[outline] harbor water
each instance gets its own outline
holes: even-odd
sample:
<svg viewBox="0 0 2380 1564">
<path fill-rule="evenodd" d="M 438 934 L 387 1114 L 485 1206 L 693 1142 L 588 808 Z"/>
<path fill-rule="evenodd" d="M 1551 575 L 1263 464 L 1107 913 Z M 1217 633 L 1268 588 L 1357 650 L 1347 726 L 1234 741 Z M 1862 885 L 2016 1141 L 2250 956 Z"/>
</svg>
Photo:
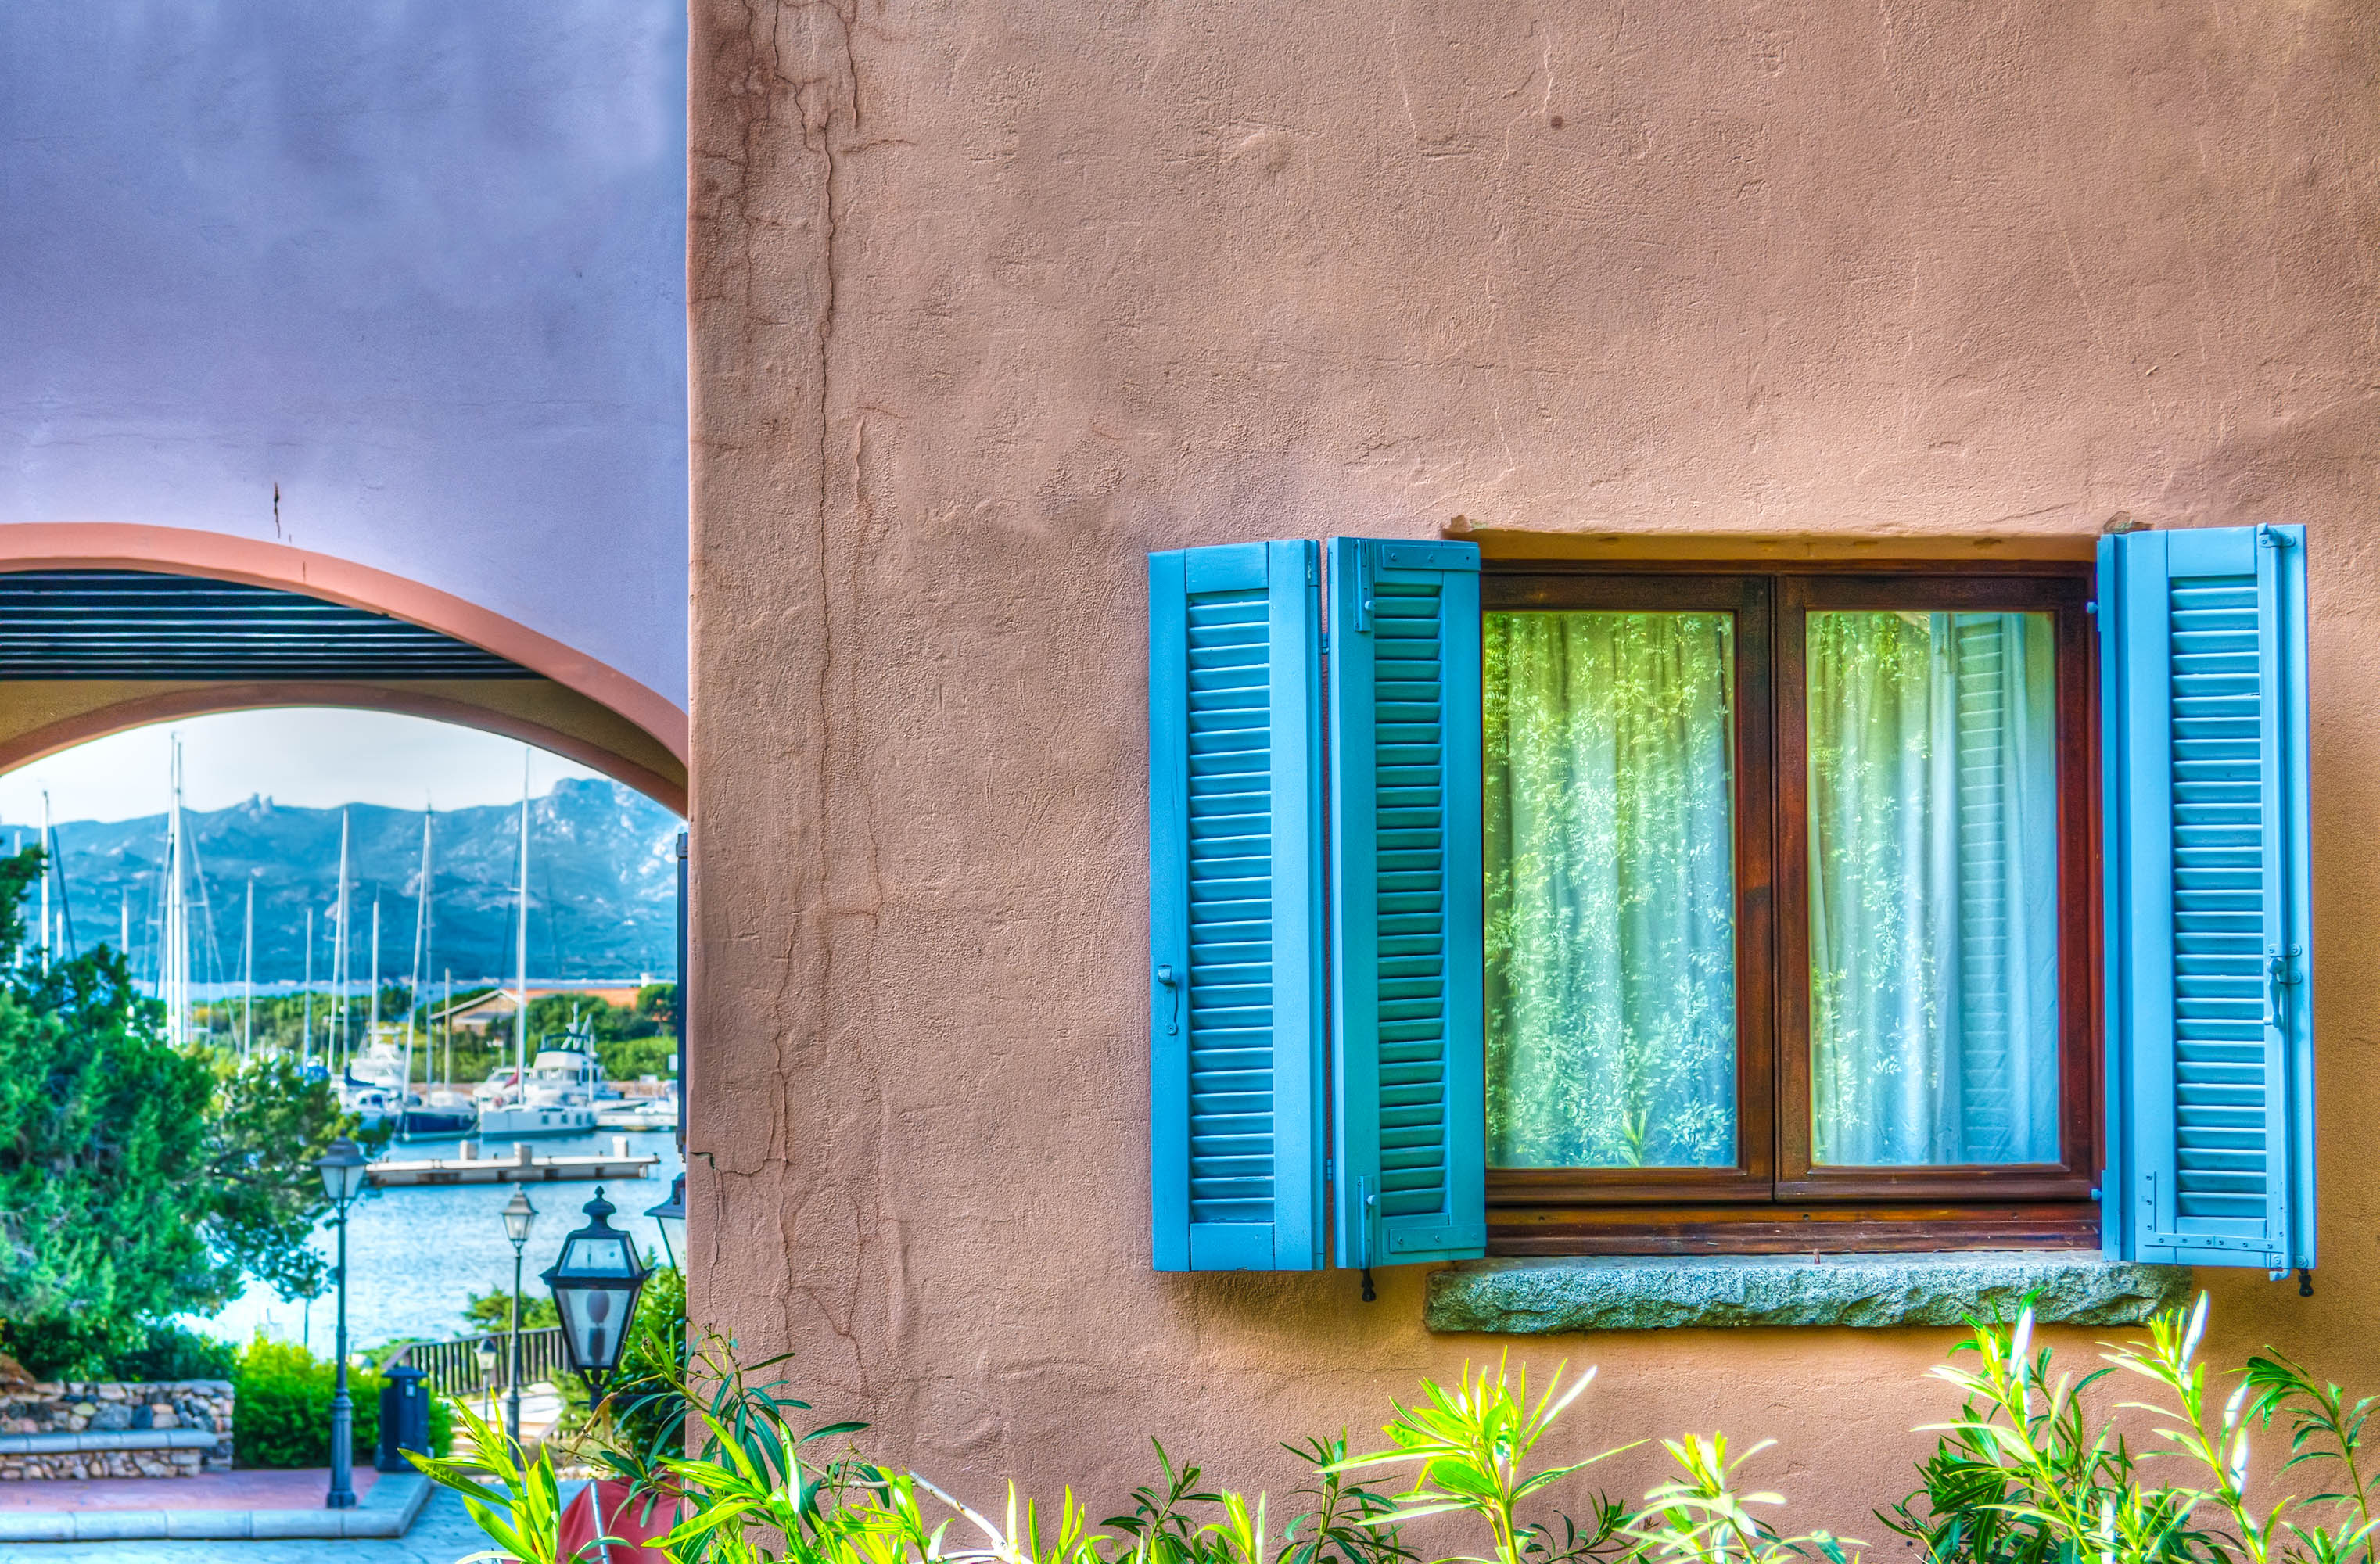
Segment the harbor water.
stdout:
<svg viewBox="0 0 2380 1564">
<path fill-rule="evenodd" d="M 510 1289 L 514 1256 L 499 1215 L 516 1188 L 525 1189 L 539 1213 L 524 1253 L 523 1296 L 546 1296 L 538 1275 L 556 1262 L 564 1237 L 589 1220 L 580 1209 L 596 1194 L 596 1182 L 568 1182 L 396 1188 L 368 1193 L 351 1210 L 348 1226 L 350 1343 L 362 1350 L 405 1339 L 444 1340 L 467 1333 L 461 1313 L 470 1293 Z M 212 1334 L 244 1343 L 259 1332 L 286 1340 L 309 1340 L 317 1356 L 330 1356 L 335 1297 L 328 1291 L 308 1304 L 280 1300 L 265 1286 L 252 1282 L 245 1293 L 213 1317 L 190 1322 Z M 682 1165 L 671 1131 L 626 1134 L 630 1153 L 660 1158 L 643 1179 L 602 1182 L 603 1196 L 618 1208 L 611 1219 L 659 1265 L 664 1255 L 658 1226 L 644 1211 L 664 1201 Z M 621 1132 L 601 1131 L 590 1134 L 530 1140 L 534 1157 L 610 1155 Z M 383 1155 L 393 1161 L 459 1157 L 459 1137 L 394 1142 Z M 334 1254 L 334 1236 L 326 1221 L 314 1242 L 326 1259 Z M 510 1157 L 512 1146 L 483 1145 L 482 1157 Z"/>
</svg>

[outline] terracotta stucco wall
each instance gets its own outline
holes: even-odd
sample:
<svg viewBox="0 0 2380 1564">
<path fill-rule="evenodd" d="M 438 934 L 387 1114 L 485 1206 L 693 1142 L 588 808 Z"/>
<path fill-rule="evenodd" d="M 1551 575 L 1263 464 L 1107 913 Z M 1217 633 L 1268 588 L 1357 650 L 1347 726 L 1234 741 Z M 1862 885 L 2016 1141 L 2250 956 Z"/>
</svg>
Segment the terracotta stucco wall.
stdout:
<svg viewBox="0 0 2380 1564">
<path fill-rule="evenodd" d="M 696 1306 L 754 1347 L 796 1348 L 795 1378 L 824 1412 L 872 1420 L 874 1448 L 986 1500 L 1002 1474 L 1114 1497 L 1148 1470 L 1148 1434 L 1231 1482 L 1286 1487 L 1277 1438 L 1376 1424 L 1389 1396 L 1504 1343 L 1427 1335 L 1416 1274 L 1390 1273 L 1367 1306 L 1354 1278 L 1153 1275 L 1146 1227 L 1142 554 L 1155 546 L 1339 531 L 1434 537 L 1447 524 L 1583 534 L 2005 538 L 1999 548 L 2074 551 L 2119 513 L 2155 526 L 2301 521 L 2312 533 L 2325 1268 L 2313 1300 L 2255 1276 L 2210 1275 L 2226 1352 L 2278 1340 L 2338 1376 L 2379 1388 L 2369 1032 L 2380 562 L 2374 554 L 2380 14 L 2356 3 L 1935 6 L 1078 3 L 697 5 L 692 35 Z M 1599 1362 L 1582 1439 L 1714 1427 L 1785 1440 L 1762 1476 L 1839 1526 L 1896 1493 L 1944 1397 L 1920 1378 L 1944 1332 L 1704 1332 L 1512 1342 L 1532 1363 Z"/>
</svg>

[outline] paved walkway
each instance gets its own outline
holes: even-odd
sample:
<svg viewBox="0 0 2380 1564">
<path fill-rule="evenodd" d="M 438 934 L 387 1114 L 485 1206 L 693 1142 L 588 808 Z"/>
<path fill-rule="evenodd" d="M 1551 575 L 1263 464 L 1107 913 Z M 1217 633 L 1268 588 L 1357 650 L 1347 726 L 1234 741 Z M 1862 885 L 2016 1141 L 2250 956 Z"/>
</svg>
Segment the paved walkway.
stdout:
<svg viewBox="0 0 2380 1564">
<path fill-rule="evenodd" d="M 455 1495 L 439 1489 L 433 1495 L 407 1536 L 393 1540 L 172 1541 L 0 1545 L 0 1564 L 449 1564 L 489 1546 Z M 579 1485 L 565 1484 L 565 1504 Z"/>
<path fill-rule="evenodd" d="M 33 1480 L 0 1483 L 0 1510 L 294 1509 L 320 1507 L 328 1489 L 329 1469 L 276 1471 L 252 1470 L 208 1473 L 191 1478 L 151 1479 Z M 370 1467 L 355 1470 L 352 1480 L 358 1499 L 367 1495 L 381 1474 Z"/>
</svg>

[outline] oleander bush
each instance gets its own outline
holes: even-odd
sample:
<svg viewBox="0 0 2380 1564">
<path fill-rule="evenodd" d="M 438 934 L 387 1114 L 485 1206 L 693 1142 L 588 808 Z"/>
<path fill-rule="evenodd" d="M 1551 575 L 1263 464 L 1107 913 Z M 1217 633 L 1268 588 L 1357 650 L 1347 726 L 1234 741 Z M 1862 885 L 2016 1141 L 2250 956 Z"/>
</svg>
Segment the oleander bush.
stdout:
<svg viewBox="0 0 2380 1564">
<path fill-rule="evenodd" d="M 330 1460 L 330 1412 L 335 1388 L 335 1364 L 314 1357 L 304 1346 L 258 1338 L 241 1352 L 233 1379 L 237 1398 L 234 1415 L 235 1461 L 240 1467 L 287 1469 L 328 1466 Z M 353 1406 L 351 1451 L 357 1467 L 370 1466 L 376 1457 L 380 1395 L 384 1380 L 373 1371 L 350 1366 L 349 1391 Z M 429 1412 L 432 1454 L 443 1454 L 451 1448 L 453 1409 L 448 1402 L 433 1397 Z"/>
<path fill-rule="evenodd" d="M 1533 1400 L 1525 1371 L 1500 1362 L 1394 1408 L 1381 1450 L 1350 1455 L 1344 1437 L 1290 1447 L 1311 1469 L 1283 1518 L 1264 1496 L 1203 1486 L 1201 1469 L 1156 1449 L 1159 1479 L 1133 1492 L 1130 1509 L 1097 1522 L 1070 1490 L 1052 1507 L 1008 1492 L 994 1519 L 915 1473 L 876 1464 L 846 1444 L 862 1424 L 800 1427 L 808 1407 L 763 1375 L 784 1360 L 744 1365 L 715 1338 L 671 1382 L 681 1412 L 674 1440 L 602 1442 L 599 1461 L 651 1500 L 679 1505 L 663 1552 L 684 1564 L 1421 1564 L 1414 1523 L 1440 1542 L 1451 1526 L 1469 1534 L 1472 1550 L 1439 1564 L 1851 1564 L 1861 1543 L 1779 1525 L 1780 1495 L 1745 1490 L 1745 1468 L 1767 1446 L 1734 1450 L 1723 1434 L 1661 1440 L 1673 1473 L 1632 1504 L 1580 1488 L 1578 1474 L 1627 1444 L 1579 1461 L 1539 1465 L 1537 1450 L 1593 1377 L 1555 1376 Z M 2030 1309 L 2012 1325 L 1979 1321 L 1937 1374 L 1962 1397 L 1911 1494 L 1876 1515 L 1922 1564 L 2374 1564 L 2374 1481 L 2361 1435 L 2370 1408 L 2270 1351 L 2218 1379 L 2196 1356 L 2206 1319 L 2204 1298 L 2194 1310 L 2159 1316 L 2143 1339 L 2108 1349 L 2102 1365 L 2077 1377 L 2034 1343 Z M 458 1492 L 503 1558 L 554 1560 L 560 1506 L 551 1452 L 517 1451 L 465 1410 L 479 1458 L 416 1461 L 433 1480 Z M 2284 1470 L 2316 1468 L 2329 1485 L 2311 1497 L 2255 1504 L 2247 1494 L 2253 1440 L 2280 1423 L 2288 1432 Z M 2107 1406 L 2100 1382 L 2131 1386 L 2143 1399 Z M 2147 1428 L 2153 1449 L 2132 1449 L 2116 1423 Z M 1389 1492 L 1364 1474 L 1390 1472 L 1401 1479 Z"/>
</svg>

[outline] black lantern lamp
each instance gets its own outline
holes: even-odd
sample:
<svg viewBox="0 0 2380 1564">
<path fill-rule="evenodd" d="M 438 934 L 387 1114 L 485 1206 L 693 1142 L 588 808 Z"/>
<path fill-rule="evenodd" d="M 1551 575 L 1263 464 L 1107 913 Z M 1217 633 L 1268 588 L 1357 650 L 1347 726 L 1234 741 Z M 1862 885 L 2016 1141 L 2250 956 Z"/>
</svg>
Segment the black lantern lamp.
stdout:
<svg viewBox="0 0 2380 1564">
<path fill-rule="evenodd" d="M 616 1209 L 599 1189 L 583 1209 L 591 1221 L 565 1239 L 558 1262 L 541 1276 L 555 1299 L 570 1367 L 581 1376 L 600 1400 L 603 1381 L 617 1368 L 639 1294 L 649 1274 L 628 1235 L 611 1227 L 607 1219 Z"/>
<path fill-rule="evenodd" d="M 523 1189 L 516 1186 L 512 1198 L 500 1213 L 507 1239 L 518 1251 L 529 1238 L 537 1212 Z"/>
<path fill-rule="evenodd" d="M 683 1202 L 685 1176 L 682 1171 L 674 1179 L 669 1194 L 665 1201 L 648 1209 L 646 1214 L 655 1221 L 660 1230 L 666 1257 L 672 1269 L 682 1265 L 675 1254 L 675 1244 L 683 1241 L 686 1215 Z"/>
</svg>

